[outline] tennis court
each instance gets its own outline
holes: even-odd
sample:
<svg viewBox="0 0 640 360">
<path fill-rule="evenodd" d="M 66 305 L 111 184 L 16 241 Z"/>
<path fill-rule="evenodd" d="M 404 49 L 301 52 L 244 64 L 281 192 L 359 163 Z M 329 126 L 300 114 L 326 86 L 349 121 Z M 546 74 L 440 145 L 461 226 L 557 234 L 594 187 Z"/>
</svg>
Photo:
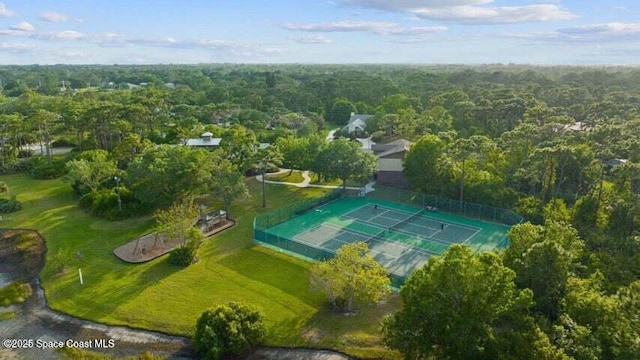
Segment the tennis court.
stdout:
<svg viewBox="0 0 640 360">
<path fill-rule="evenodd" d="M 476 251 L 486 251 L 506 246 L 509 226 L 462 217 L 440 211 L 432 207 L 423 208 L 374 198 L 355 197 L 349 198 L 335 199 L 319 206 L 299 212 L 290 218 L 279 222 L 271 219 L 276 225 L 264 228 L 255 227 L 255 241 L 311 259 L 326 259 L 332 257 L 341 246 L 358 241 L 365 241 L 378 262 L 388 269 L 391 274 L 395 286 L 399 286 L 410 273 L 424 265 L 430 256 L 443 254 L 452 244 L 464 244 Z"/>
</svg>

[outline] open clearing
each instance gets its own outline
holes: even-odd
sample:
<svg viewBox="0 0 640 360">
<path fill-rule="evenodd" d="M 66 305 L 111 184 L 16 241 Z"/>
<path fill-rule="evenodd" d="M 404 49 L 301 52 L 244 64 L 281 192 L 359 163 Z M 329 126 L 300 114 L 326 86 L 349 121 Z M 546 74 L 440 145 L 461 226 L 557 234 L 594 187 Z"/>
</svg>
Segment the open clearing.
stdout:
<svg viewBox="0 0 640 360">
<path fill-rule="evenodd" d="M 79 317 L 107 324 L 122 325 L 187 336 L 191 336 L 197 317 L 207 308 L 230 301 L 238 301 L 259 307 L 264 312 L 267 329 L 267 344 L 278 346 L 310 346 L 338 349 L 357 356 L 398 356 L 381 346 L 378 330 L 381 318 L 398 307 L 399 299 L 394 296 L 383 306 L 362 308 L 357 316 L 336 315 L 329 310 L 322 295 L 309 291 L 308 270 L 310 263 L 253 244 L 252 224 L 255 214 L 261 211 L 260 184 L 255 180 L 248 180 L 251 197 L 235 204 L 231 212 L 238 220 L 237 226 L 205 241 L 199 252 L 200 262 L 185 269 L 170 266 L 166 256 L 144 264 L 125 264 L 111 254 L 114 248 L 151 230 L 154 223 L 152 216 L 111 223 L 88 215 L 76 207 L 77 199 L 72 193 L 69 185 L 58 179 L 44 181 L 32 180 L 25 173 L 0 177 L 24 205 L 23 211 L 5 216 L 3 227 L 30 228 L 39 230 L 47 241 L 49 259 L 60 251 L 83 254 L 80 259 L 72 258 L 71 271 L 59 276 L 48 263 L 41 275 L 49 304 L 54 309 Z M 277 185 L 267 185 L 269 208 L 279 207 L 300 199 L 320 196 L 328 190 L 313 188 L 306 189 Z M 77 267 L 82 268 L 85 284 L 79 285 Z"/>
</svg>

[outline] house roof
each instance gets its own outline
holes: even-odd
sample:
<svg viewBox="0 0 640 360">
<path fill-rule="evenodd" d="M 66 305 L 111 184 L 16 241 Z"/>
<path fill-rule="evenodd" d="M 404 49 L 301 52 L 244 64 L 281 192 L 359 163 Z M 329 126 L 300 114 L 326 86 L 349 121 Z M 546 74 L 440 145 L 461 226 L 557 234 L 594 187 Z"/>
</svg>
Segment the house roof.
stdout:
<svg viewBox="0 0 640 360">
<path fill-rule="evenodd" d="M 351 113 L 350 120 L 349 118 L 348 124 L 352 124 L 354 122 L 358 120 L 361 120 L 362 122 L 366 122 L 366 120 L 374 116 L 375 115 L 363 114 L 359 114 Z"/>
<path fill-rule="evenodd" d="M 190 139 L 187 139 L 187 143 L 186 144 L 187 146 L 202 147 L 208 147 L 219 146 L 221 141 L 221 138 L 194 138 Z"/>
<path fill-rule="evenodd" d="M 615 159 L 611 159 L 606 162 L 606 165 L 610 167 L 613 167 L 627 163 L 628 161 L 627 159 L 613 158 Z"/>
<path fill-rule="evenodd" d="M 583 131 L 591 129 L 589 128 L 591 127 L 587 124 L 583 122 L 578 121 L 574 123 L 566 125 L 564 128 L 566 130 L 579 131 Z"/>
<path fill-rule="evenodd" d="M 372 141 L 371 138 L 355 138 L 357 139 L 353 139 L 353 141 L 357 141 L 360 143 L 361 147 L 362 150 L 371 152 L 374 145 L 375 147 L 375 142 Z"/>
<path fill-rule="evenodd" d="M 374 153 L 376 153 L 379 158 L 398 153 L 408 151 L 412 143 L 410 141 L 403 139 L 399 139 L 392 142 L 385 144 L 377 144 L 372 146 Z"/>
</svg>

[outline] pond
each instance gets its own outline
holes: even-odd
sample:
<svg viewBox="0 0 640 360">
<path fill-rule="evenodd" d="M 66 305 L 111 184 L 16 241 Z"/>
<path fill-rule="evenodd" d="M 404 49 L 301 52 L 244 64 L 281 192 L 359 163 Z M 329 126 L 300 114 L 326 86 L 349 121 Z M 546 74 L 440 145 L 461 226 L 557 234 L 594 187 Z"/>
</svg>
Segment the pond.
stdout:
<svg viewBox="0 0 640 360">
<path fill-rule="evenodd" d="M 8 273 L 4 273 L 0 272 L 0 289 L 1 289 L 9 285 L 12 281 L 12 277 Z"/>
<path fill-rule="evenodd" d="M 0 271 L 0 289 L 2 289 L 9 285 L 13 280 L 13 278 L 7 273 L 1 273 Z M 14 305 L 9 305 L 11 306 L 5 307 L 0 305 L 0 314 L 5 313 L 13 312 L 16 311 L 18 307 Z"/>
</svg>

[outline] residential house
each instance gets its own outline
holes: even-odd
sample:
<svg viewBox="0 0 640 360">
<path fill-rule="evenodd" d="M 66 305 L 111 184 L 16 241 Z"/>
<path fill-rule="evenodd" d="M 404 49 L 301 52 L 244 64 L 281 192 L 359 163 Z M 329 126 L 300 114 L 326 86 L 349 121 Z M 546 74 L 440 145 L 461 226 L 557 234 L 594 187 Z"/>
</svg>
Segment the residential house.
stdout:
<svg viewBox="0 0 640 360">
<path fill-rule="evenodd" d="M 374 115 L 359 114 L 351 113 L 351 115 L 347 125 L 342 129 L 357 138 L 364 136 L 366 132 L 366 121 L 370 118 L 374 116 Z"/>
<path fill-rule="evenodd" d="M 372 149 L 378 158 L 378 169 L 376 182 L 381 185 L 387 185 L 403 187 L 407 187 L 408 183 L 403 173 L 403 162 L 407 152 L 411 146 L 411 142 L 403 139 L 401 139 L 385 144 L 378 144 L 372 145 Z"/>
<path fill-rule="evenodd" d="M 213 134 L 209 132 L 204 132 L 200 138 L 193 138 L 187 139 L 186 145 L 192 147 L 214 149 L 220 146 L 221 138 L 212 138 Z"/>
</svg>

